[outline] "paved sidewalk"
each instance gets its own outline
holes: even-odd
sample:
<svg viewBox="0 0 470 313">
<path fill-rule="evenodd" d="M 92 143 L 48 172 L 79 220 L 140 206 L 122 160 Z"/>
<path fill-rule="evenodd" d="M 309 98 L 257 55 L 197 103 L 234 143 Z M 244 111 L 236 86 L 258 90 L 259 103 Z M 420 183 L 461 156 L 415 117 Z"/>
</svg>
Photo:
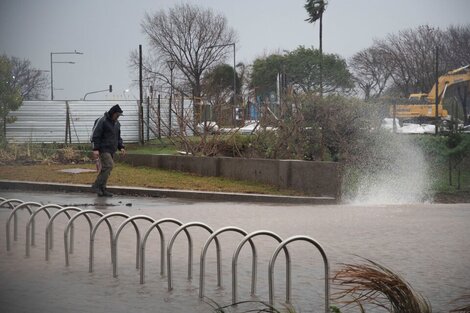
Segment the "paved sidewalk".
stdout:
<svg viewBox="0 0 470 313">
<path fill-rule="evenodd" d="M 335 204 L 339 201 L 332 197 L 314 197 L 284 196 L 259 194 L 237 193 L 215 192 L 183 190 L 159 189 L 155 188 L 133 187 L 109 186 L 108 189 L 113 193 L 121 195 L 132 195 L 156 197 L 163 197 L 189 199 L 221 201 L 246 202 L 281 203 L 304 204 Z M 0 189 L 28 190 L 41 191 L 55 191 L 78 192 L 83 192 L 92 193 L 90 185 L 76 184 L 50 183 L 40 182 L 4 180 L 0 180 Z"/>
</svg>

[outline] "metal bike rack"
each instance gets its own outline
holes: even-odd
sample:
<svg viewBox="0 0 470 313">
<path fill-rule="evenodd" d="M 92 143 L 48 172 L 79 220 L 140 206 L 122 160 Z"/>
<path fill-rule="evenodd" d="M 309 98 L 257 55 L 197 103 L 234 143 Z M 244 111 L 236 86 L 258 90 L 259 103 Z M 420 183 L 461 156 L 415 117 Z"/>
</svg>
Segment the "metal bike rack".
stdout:
<svg viewBox="0 0 470 313">
<path fill-rule="evenodd" d="M 26 252 L 25 250 L 26 257 L 30 257 L 30 246 L 35 246 L 35 231 L 33 227 L 35 222 L 35 218 L 37 214 L 43 211 L 47 214 L 47 215 L 50 221 L 51 216 L 50 212 L 46 209 L 50 208 L 63 209 L 63 207 L 59 205 L 53 204 L 49 204 L 42 206 L 35 211 L 30 217 L 26 225 Z M 49 242 L 53 242 L 51 241 L 52 239 L 50 235 L 48 239 L 46 236 L 46 240 L 49 240 Z M 53 230 L 53 225 L 51 225 L 51 229 L 50 233 L 52 236 Z M 31 240 L 31 244 L 30 244 L 30 240 Z M 30 235 L 31 232 L 31 237 Z"/>
<path fill-rule="evenodd" d="M 69 219 L 71 218 L 70 213 L 69 215 L 68 211 L 74 211 L 78 212 L 82 211 L 82 209 L 75 207 L 67 207 L 65 208 L 60 210 L 55 213 L 51 218 L 48 223 L 46 227 L 45 235 L 46 239 L 45 251 L 45 258 L 47 262 L 49 259 L 49 250 L 52 249 L 52 237 L 51 240 L 47 240 L 48 237 L 53 235 L 52 234 L 52 227 L 54 219 L 58 216 L 63 213 L 65 213 Z M 73 232 L 71 232 L 70 241 L 70 250 L 73 251 Z"/>
<path fill-rule="evenodd" d="M 90 229 L 89 238 L 89 273 L 93 272 L 94 248 L 95 236 L 100 225 L 104 222 L 108 225 L 111 250 L 111 259 L 114 277 L 118 277 L 118 240 L 123 229 L 131 222 L 136 233 L 136 268 L 140 270 L 140 283 L 144 284 L 145 274 L 145 252 L 148 239 L 153 230 L 158 229 L 160 241 L 160 274 L 164 277 L 166 265 L 168 278 L 168 291 L 173 290 L 172 279 L 172 252 L 174 244 L 179 234 L 184 231 L 188 242 L 188 280 L 192 280 L 193 250 L 193 240 L 188 230 L 191 226 L 203 228 L 210 233 L 201 250 L 200 260 L 199 297 L 203 299 L 205 291 L 205 271 L 206 255 L 211 243 L 215 240 L 217 264 L 217 286 L 222 287 L 221 245 L 218 236 L 225 232 L 236 232 L 244 236 L 235 249 L 232 259 L 232 302 L 237 303 L 237 282 L 238 278 L 237 267 L 239 255 L 245 244 L 249 241 L 252 252 L 252 263 L 251 296 L 256 295 L 258 253 L 253 238 L 260 235 L 272 237 L 279 242 L 270 259 L 268 267 L 269 303 L 272 307 L 274 303 L 274 273 L 275 263 L 281 250 L 283 250 L 286 258 L 286 303 L 291 303 L 291 268 L 292 264 L 287 245 L 295 241 L 305 241 L 315 246 L 322 256 L 324 267 L 325 313 L 329 313 L 329 298 L 330 294 L 329 277 L 329 262 L 325 252 L 321 245 L 311 237 L 303 236 L 294 236 L 284 240 L 276 234 L 267 230 L 259 230 L 248 234 L 243 229 L 233 226 L 224 227 L 215 231 L 206 224 L 199 222 L 191 222 L 184 224 L 179 220 L 171 218 L 165 218 L 155 221 L 152 217 L 144 215 L 131 216 L 120 212 L 114 212 L 104 215 L 101 211 L 93 210 L 83 210 L 77 207 L 64 207 L 54 204 L 42 205 L 36 202 L 26 202 L 16 199 L 6 200 L 0 196 L 0 208 L 7 208 L 12 210 L 7 218 L 6 229 L 7 251 L 11 248 L 10 235 L 11 221 L 14 220 L 14 240 L 17 241 L 17 212 L 22 209 L 26 209 L 30 215 L 26 227 L 26 256 L 30 255 L 30 246 L 35 246 L 35 217 L 43 211 L 49 218 L 45 231 L 45 258 L 49 261 L 49 252 L 53 247 L 53 225 L 56 218 L 63 213 L 69 218 L 64 231 L 65 266 L 69 266 L 70 262 L 69 255 L 73 253 L 74 233 L 74 223 L 82 214 L 87 221 Z M 165 263 L 165 236 L 161 226 L 165 223 L 171 223 L 179 226 L 173 234 L 166 248 L 166 264 Z M 152 223 L 141 239 L 141 233 L 137 224 L 136 220 L 145 220 Z M 110 221 L 110 217 L 120 217 L 125 219 L 118 227 L 115 233 Z M 99 216 L 97 222 L 93 225 L 90 214 Z M 58 210 L 51 216 L 50 208 Z M 68 211 L 77 212 L 72 216 Z M 34 211 L 32 207 L 38 207 Z"/>
<path fill-rule="evenodd" d="M 2 199 L 0 203 L 0 208 L 5 208 L 3 207 L 7 204 L 9 205 L 10 209 L 14 209 L 16 207 L 11 203 L 15 203 L 20 204 L 24 202 L 24 201 L 17 199 L 10 199 L 0 198 Z"/>
<path fill-rule="evenodd" d="M 17 203 L 17 205 L 18 205 L 24 202 L 24 201 L 16 199 L 5 199 L 0 204 L 0 208 L 5 207 L 3 206 L 8 205 L 12 211 L 13 210 L 15 209 L 15 207 L 13 204 L 13 203 Z M 14 239 L 16 242 L 17 238 L 17 226 L 18 220 L 17 222 L 17 217 L 15 214 L 14 219 Z M 1 198 L 3 199 L 5 198 Z"/>
<path fill-rule="evenodd" d="M 304 241 L 308 242 L 312 244 L 317 248 L 321 255 L 323 259 L 324 264 L 325 280 L 325 313 L 330 313 L 329 304 L 329 265 L 327 257 L 325 252 L 321 245 L 315 240 L 309 237 L 305 236 L 293 236 L 281 242 L 276 249 L 273 254 L 269 263 L 268 269 L 269 289 L 269 303 L 272 307 L 274 304 L 274 268 L 275 262 L 280 251 L 288 244 L 295 241 Z"/>
<path fill-rule="evenodd" d="M 237 272 L 238 274 L 237 266 L 239 253 L 247 241 L 248 241 L 253 245 L 252 250 L 254 246 L 252 242 L 252 238 L 263 235 L 271 237 L 275 239 L 280 243 L 282 242 L 282 238 L 275 233 L 267 230 L 260 230 L 251 233 L 244 237 L 237 247 L 234 253 L 232 260 L 232 303 L 236 303 L 238 301 L 237 286 L 238 277 Z M 286 258 L 286 303 L 290 303 L 291 293 L 291 261 L 289 253 L 286 247 L 284 250 Z M 256 249 L 254 249 L 252 265 L 252 277 L 251 296 L 255 296 L 256 292 L 257 260 Z"/>
<path fill-rule="evenodd" d="M 117 241 L 122 230 L 129 222 L 132 222 L 136 220 L 146 220 L 152 223 L 156 222 L 155 221 L 154 219 L 148 216 L 144 215 L 137 215 L 127 219 L 123 222 L 121 224 L 115 234 L 112 241 L 112 246 L 115 248 L 111 250 L 113 251 L 114 249 L 113 268 L 113 277 L 117 277 L 118 275 L 117 266 L 118 262 L 117 255 Z M 139 245 L 140 247 L 140 233 L 137 227 L 135 227 L 136 231 L 137 242 L 136 247 L 137 252 L 136 253 L 136 266 L 137 270 L 139 268 L 140 260 Z"/>
<path fill-rule="evenodd" d="M 206 229 L 211 235 L 214 231 L 207 225 L 203 223 L 197 222 L 191 222 L 183 225 L 178 228 L 173 235 L 168 244 L 167 249 L 167 261 L 168 283 L 168 291 L 171 291 L 173 289 L 172 284 L 172 248 L 175 241 L 179 233 L 187 228 L 197 226 Z M 188 245 L 190 246 L 189 250 L 188 263 L 188 280 L 192 280 L 192 241 L 188 241 Z M 217 252 L 218 274 L 217 272 L 218 282 L 219 286 L 221 282 L 220 263 L 220 246 L 219 242 L 217 238 L 215 238 Z"/>
<path fill-rule="evenodd" d="M 95 210 L 84 210 L 74 215 L 69 221 L 64 231 L 64 241 L 65 261 L 65 265 L 69 267 L 69 255 L 68 250 L 69 252 L 68 243 L 68 237 L 69 229 L 73 226 L 73 222 L 79 217 L 84 214 L 88 222 L 90 229 L 90 238 L 91 240 L 92 223 L 90 218 L 87 214 L 95 214 L 100 216 L 101 218 L 104 214 L 102 212 Z"/>
<path fill-rule="evenodd" d="M 208 248 L 212 240 L 216 239 L 219 234 L 230 231 L 239 233 L 246 237 L 247 232 L 240 228 L 232 226 L 228 226 L 220 229 L 211 234 L 209 238 L 206 241 L 201 251 L 200 262 L 200 270 L 199 293 L 199 297 L 202 298 L 204 297 L 205 273 L 205 259 Z M 252 246 L 253 264 L 253 268 L 256 273 L 256 264 L 255 259 L 256 253 L 256 249 L 252 241 L 250 239 L 251 248 Z M 217 267 L 217 272 L 220 273 L 221 271 L 221 263 L 218 258 Z M 219 259 L 221 252 L 219 244 L 217 245 L 217 255 Z M 218 279 L 218 287 L 221 287 L 222 283 L 222 279 L 221 275 Z"/>
<path fill-rule="evenodd" d="M 6 235 L 7 247 L 7 251 L 10 251 L 10 223 L 12 219 L 17 219 L 17 214 L 16 216 L 17 211 L 21 209 L 26 208 L 30 214 L 30 215 L 34 214 L 30 206 L 36 206 L 40 208 L 41 204 L 34 202 L 23 202 L 15 207 L 11 212 L 7 220 L 6 227 Z M 14 234 L 14 241 L 17 241 L 17 223 L 14 223 Z M 32 226 L 34 230 L 34 223 Z"/>
<path fill-rule="evenodd" d="M 102 222 L 106 222 L 109 231 L 110 237 L 111 257 L 111 261 L 114 265 L 114 254 L 113 243 L 112 245 L 114 234 L 113 229 L 111 224 L 108 219 L 111 217 L 123 217 L 127 219 L 130 217 L 129 215 L 121 212 L 113 212 L 105 215 L 99 219 L 93 228 L 91 233 L 89 255 L 89 273 L 93 272 L 94 252 L 94 242 L 95 236 L 99 226 Z M 136 224 L 132 222 L 133 225 L 138 233 L 138 228 Z"/>
<path fill-rule="evenodd" d="M 155 228 L 158 230 L 160 237 L 160 247 L 161 251 L 160 256 L 161 254 L 160 261 L 160 275 L 164 277 L 165 271 L 165 238 L 162 230 L 159 225 L 165 223 L 172 223 L 182 227 L 183 223 L 177 219 L 169 218 L 165 218 L 157 221 L 153 223 L 144 235 L 141 242 L 140 249 L 140 283 L 142 284 L 144 283 L 145 267 L 145 249 L 147 240 L 150 234 Z M 192 239 L 188 231 L 185 228 L 185 232 L 189 242 L 193 243 L 192 242 Z M 189 251 L 191 246 L 192 248 L 192 244 L 187 245 Z M 192 252 L 188 251 L 189 256 Z"/>
</svg>

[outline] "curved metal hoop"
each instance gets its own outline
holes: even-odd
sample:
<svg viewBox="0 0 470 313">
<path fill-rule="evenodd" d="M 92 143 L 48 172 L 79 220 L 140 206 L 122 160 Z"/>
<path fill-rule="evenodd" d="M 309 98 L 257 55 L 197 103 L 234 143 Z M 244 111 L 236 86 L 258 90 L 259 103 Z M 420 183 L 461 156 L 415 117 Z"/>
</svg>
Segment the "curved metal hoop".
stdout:
<svg viewBox="0 0 470 313">
<path fill-rule="evenodd" d="M 47 241 L 47 237 L 52 236 L 52 229 L 53 222 L 57 216 L 58 216 L 63 213 L 65 213 L 69 219 L 71 218 L 70 213 L 69 215 L 68 211 L 74 211 L 78 212 L 82 211 L 82 209 L 75 207 L 66 207 L 56 212 L 50 219 L 46 227 L 45 235 L 46 239 L 45 252 L 45 257 L 46 261 L 49 260 L 49 250 L 52 249 L 52 239 Z M 70 249 L 73 249 L 73 232 L 70 239 L 71 241 L 70 245 Z"/>
<path fill-rule="evenodd" d="M 28 221 L 26 225 L 26 242 L 25 253 L 26 257 L 30 257 L 30 246 L 35 246 L 35 232 L 34 230 L 35 218 L 39 213 L 44 211 L 47 215 L 50 221 L 51 216 L 50 212 L 46 209 L 50 208 L 63 209 L 63 207 L 59 205 L 53 204 L 48 204 L 43 206 L 42 206 L 35 211 L 31 216 Z M 46 240 L 49 240 L 51 247 L 52 245 L 52 241 L 53 225 L 51 225 L 51 229 L 49 238 L 46 237 Z M 31 245 L 30 242 L 30 231 L 31 233 Z"/>
<path fill-rule="evenodd" d="M 240 242 L 235 251 L 232 260 L 232 303 L 236 303 L 238 301 L 237 286 L 238 277 L 237 272 L 238 274 L 237 266 L 239 253 L 247 241 L 251 242 L 254 237 L 262 235 L 272 237 L 280 243 L 282 242 L 282 238 L 275 233 L 267 230 L 259 230 L 249 234 Z M 290 303 L 291 293 L 291 262 L 290 255 L 286 247 L 284 250 L 286 258 L 286 303 Z M 256 249 L 253 257 L 252 266 L 252 281 L 251 296 L 255 296 L 256 292 L 256 281 L 257 273 L 256 264 L 257 260 Z"/>
<path fill-rule="evenodd" d="M 108 219 L 111 217 L 123 217 L 127 219 L 130 217 L 129 215 L 121 212 L 113 212 L 105 215 L 99 219 L 93 228 L 91 232 L 89 252 L 89 273 L 93 272 L 94 254 L 94 246 L 95 236 L 98 229 L 100 225 L 104 222 L 107 224 L 109 232 L 110 237 L 111 257 L 111 261 L 114 265 L 114 253 L 113 240 L 114 234 L 112 226 Z M 137 233 L 138 231 L 137 225 L 133 221 L 132 223 L 133 225 Z"/>
<path fill-rule="evenodd" d="M 173 235 L 168 244 L 167 249 L 167 255 L 168 289 L 170 292 L 173 288 L 172 283 L 172 251 L 173 245 L 179 233 L 184 230 L 190 227 L 200 227 L 206 229 L 211 235 L 214 231 L 207 225 L 203 223 L 197 222 L 191 222 L 183 225 L 178 228 Z M 192 279 L 192 243 L 191 241 L 187 244 L 190 246 L 188 258 L 188 280 Z M 217 238 L 215 238 L 218 253 L 217 258 L 218 266 L 218 270 L 220 267 L 220 246 L 219 242 Z M 220 271 L 217 276 L 220 277 Z"/>
<path fill-rule="evenodd" d="M 318 242 L 312 238 L 305 236 L 294 236 L 287 239 L 280 243 L 274 252 L 269 263 L 268 269 L 269 289 L 269 303 L 272 307 L 274 303 L 274 267 L 276 259 L 280 251 L 288 244 L 295 241 L 305 241 L 310 243 L 315 246 L 320 253 L 322 257 L 324 264 L 324 269 L 325 299 L 325 313 L 330 313 L 329 304 L 329 266 L 328 259 L 324 250 Z"/>
<path fill-rule="evenodd" d="M 6 227 L 6 235 L 7 247 L 7 251 L 10 251 L 10 224 L 12 219 L 14 219 L 14 241 L 17 241 L 17 211 L 21 209 L 26 208 L 30 215 L 30 217 L 33 213 L 33 212 L 30 206 L 35 206 L 39 207 L 42 205 L 36 202 L 23 202 L 15 207 L 11 212 L 7 220 Z M 34 229 L 34 224 L 32 226 Z"/>
<path fill-rule="evenodd" d="M 199 297 L 202 298 L 204 297 L 205 279 L 205 259 L 208 248 L 211 242 L 216 239 L 218 235 L 222 233 L 231 231 L 232 232 L 236 232 L 244 236 L 248 235 L 246 231 L 240 228 L 233 226 L 229 226 L 220 229 L 211 234 L 209 238 L 206 241 L 201 251 L 200 262 L 200 270 L 199 293 Z M 221 266 L 221 262 L 220 257 L 221 253 L 219 244 L 217 247 L 217 261 L 218 287 L 222 287 Z M 253 244 L 250 239 L 250 243 L 252 248 L 252 253 L 254 257 L 256 254 L 256 249 Z"/>
<path fill-rule="evenodd" d="M 157 221 L 152 224 L 144 235 L 141 242 L 140 249 L 140 283 L 142 284 L 144 283 L 145 269 L 145 249 L 147 240 L 150 234 L 155 228 L 158 230 L 160 237 L 160 248 L 161 252 L 160 263 L 160 274 L 162 277 L 165 273 L 165 238 L 163 232 L 160 227 L 160 224 L 167 223 L 173 223 L 179 226 L 184 225 L 181 221 L 171 218 L 165 218 Z M 192 242 L 192 239 L 188 231 L 185 228 L 185 232 L 188 239 L 188 242 Z M 192 245 L 188 245 L 189 250 Z"/>
<path fill-rule="evenodd" d="M 9 209 L 14 210 L 15 208 L 16 207 L 12 204 L 14 203 L 18 203 L 16 204 L 18 205 L 24 202 L 24 201 L 17 199 L 6 199 L 2 198 L 3 200 L 0 204 L 0 208 L 5 208 L 5 205 L 7 205 L 10 207 L 6 209 Z M 17 228 L 18 220 L 16 214 L 14 216 L 14 239 L 16 242 L 17 238 Z"/>
<path fill-rule="evenodd" d="M 68 237 L 69 231 L 72 226 L 73 228 L 73 223 L 76 219 L 82 215 L 85 215 L 85 217 L 89 225 L 90 230 L 90 234 L 89 236 L 91 239 L 92 224 L 91 220 L 88 214 L 95 214 L 101 217 L 104 215 L 102 212 L 95 210 L 84 210 L 74 215 L 69 221 L 64 231 L 64 243 L 65 261 L 65 265 L 69 267 L 69 256 Z M 70 251 L 71 254 L 74 251 Z"/>
<path fill-rule="evenodd" d="M 130 222 L 132 222 L 136 220 L 146 220 L 152 223 L 156 222 L 155 221 L 154 219 L 148 216 L 144 215 L 137 215 L 127 219 L 123 222 L 121 224 L 117 230 L 116 233 L 113 238 L 112 243 L 114 250 L 113 274 L 113 278 L 118 276 L 117 264 L 118 266 L 117 251 L 117 242 L 120 234 L 123 228 Z M 136 232 L 137 241 L 136 248 L 136 266 L 137 270 L 139 267 L 140 261 L 139 263 L 140 257 L 139 249 L 140 243 L 140 232 L 137 226 L 134 224 Z"/>
</svg>

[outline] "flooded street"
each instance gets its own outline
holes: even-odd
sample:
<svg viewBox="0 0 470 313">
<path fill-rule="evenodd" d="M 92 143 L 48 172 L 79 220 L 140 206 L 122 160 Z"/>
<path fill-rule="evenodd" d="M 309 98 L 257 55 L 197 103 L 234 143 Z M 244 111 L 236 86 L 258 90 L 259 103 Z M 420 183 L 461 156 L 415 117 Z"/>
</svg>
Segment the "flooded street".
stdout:
<svg viewBox="0 0 470 313">
<path fill-rule="evenodd" d="M 361 262 L 359 256 L 376 261 L 399 274 L 432 303 L 433 312 L 448 312 L 453 306 L 449 303 L 454 299 L 470 292 L 470 204 L 368 205 L 328 205 L 322 206 L 210 202 L 157 198 L 133 197 L 96 198 L 93 194 L 0 191 L 0 197 L 98 210 L 104 213 L 122 212 L 131 216 L 144 215 L 157 219 L 174 217 L 184 223 L 196 221 L 207 224 L 214 230 L 227 226 L 237 226 L 249 233 L 258 230 L 270 230 L 285 239 L 295 235 L 311 236 L 322 245 L 329 259 L 332 274 L 342 263 Z M 32 248 L 30 258 L 25 257 L 25 226 L 30 214 L 25 209 L 19 213 L 18 241 L 12 243 L 10 252 L 6 250 L 5 229 L 10 210 L 0 208 L 0 306 L 3 312 L 46 312 L 50 313 L 75 312 L 119 313 L 130 312 L 211 312 L 211 306 L 199 300 L 199 259 L 201 248 L 208 236 L 208 231 L 199 228 L 190 229 L 194 244 L 193 280 L 187 281 L 187 241 L 183 234 L 176 239 L 173 252 L 173 291 L 167 292 L 167 276 L 160 276 L 160 248 L 157 232 L 152 233 L 147 243 L 145 284 L 140 284 L 135 262 L 136 236 L 130 224 L 121 233 L 118 245 L 118 277 L 114 279 L 110 255 L 109 235 L 104 227 L 97 231 L 93 274 L 88 272 L 89 227 L 83 217 L 75 222 L 75 249 L 70 259 L 70 266 L 65 267 L 63 237 L 67 218 L 61 215 L 54 224 L 54 246 L 48 262 L 44 257 L 46 216 L 38 216 L 36 224 L 36 246 Z M 296 242 L 289 245 L 292 262 L 292 302 L 299 312 L 321 312 L 323 308 L 323 264 L 319 253 L 307 242 Z M 251 258 L 248 245 L 243 248 L 238 264 L 238 288 L 239 300 L 268 300 L 268 262 L 277 244 L 271 237 L 256 237 L 254 241 L 258 251 L 257 298 L 250 298 Z M 231 263 L 233 252 L 243 236 L 233 232 L 220 234 L 223 288 L 216 287 L 216 256 L 213 242 L 207 254 L 205 296 L 221 305 L 231 304 Z M 275 271 L 275 301 L 280 308 L 285 298 L 285 284 L 284 257 L 281 252 L 276 262 Z M 177 226 L 169 224 L 162 227 L 167 244 Z M 147 221 L 138 221 L 139 228 L 144 232 L 151 223 Z M 117 227 L 123 220 L 118 218 L 112 222 Z M 94 222 L 99 218 L 91 217 Z"/>
</svg>

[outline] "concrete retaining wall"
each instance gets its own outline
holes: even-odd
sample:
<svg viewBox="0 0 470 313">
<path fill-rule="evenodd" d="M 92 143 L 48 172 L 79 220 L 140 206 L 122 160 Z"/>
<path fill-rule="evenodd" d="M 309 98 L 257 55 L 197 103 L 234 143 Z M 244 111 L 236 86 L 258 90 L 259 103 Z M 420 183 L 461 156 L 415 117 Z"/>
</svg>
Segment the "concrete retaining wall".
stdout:
<svg viewBox="0 0 470 313">
<path fill-rule="evenodd" d="M 149 155 L 127 154 L 124 158 L 120 158 L 120 161 L 136 166 L 144 166 L 195 173 L 202 176 L 213 176 L 252 181 L 270 184 L 282 188 L 288 188 L 301 191 L 310 196 L 321 197 L 333 197 L 339 200 L 340 190 L 340 175 L 339 164 L 334 162 L 317 162 L 294 160 L 246 159 L 240 158 L 216 157 L 202 157 L 167 155 Z"/>
</svg>

